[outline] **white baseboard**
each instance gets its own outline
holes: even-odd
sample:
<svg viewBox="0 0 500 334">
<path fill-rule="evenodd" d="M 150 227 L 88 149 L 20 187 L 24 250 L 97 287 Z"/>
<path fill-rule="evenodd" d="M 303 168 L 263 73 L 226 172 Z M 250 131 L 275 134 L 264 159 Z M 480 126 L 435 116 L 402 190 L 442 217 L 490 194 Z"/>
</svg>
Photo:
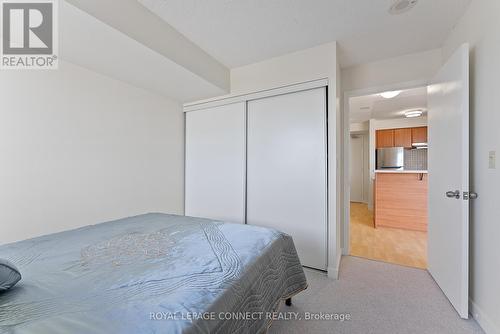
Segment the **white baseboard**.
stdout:
<svg viewBox="0 0 500 334">
<path fill-rule="evenodd" d="M 500 331 L 486 314 L 479 308 L 477 304 L 475 304 L 473 300 L 469 299 L 469 310 L 473 317 L 481 327 L 484 331 L 487 334 L 500 334 Z"/>
<path fill-rule="evenodd" d="M 341 260 L 342 256 L 342 250 L 339 250 L 337 253 L 337 257 L 333 267 L 328 267 L 327 271 L 328 273 L 328 277 L 335 280 L 338 280 L 339 277 L 340 265 Z"/>
</svg>

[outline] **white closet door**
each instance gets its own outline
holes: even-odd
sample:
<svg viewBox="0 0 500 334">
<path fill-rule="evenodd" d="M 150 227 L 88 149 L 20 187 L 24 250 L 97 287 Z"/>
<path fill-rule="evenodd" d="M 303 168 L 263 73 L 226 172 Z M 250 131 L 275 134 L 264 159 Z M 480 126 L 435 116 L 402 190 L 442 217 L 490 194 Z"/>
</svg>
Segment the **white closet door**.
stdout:
<svg viewBox="0 0 500 334">
<path fill-rule="evenodd" d="M 327 217 L 326 202 L 327 198 L 326 159 L 326 88 L 311 90 L 251 101 L 248 103 L 247 174 L 247 223 L 276 229 L 291 235 L 295 243 L 301 261 L 304 266 L 325 270 L 327 265 Z"/>
<path fill-rule="evenodd" d="M 243 102 L 186 113 L 186 159 L 185 212 L 187 216 L 201 217 L 230 222 L 245 223 L 245 186 L 246 104 Z"/>
</svg>

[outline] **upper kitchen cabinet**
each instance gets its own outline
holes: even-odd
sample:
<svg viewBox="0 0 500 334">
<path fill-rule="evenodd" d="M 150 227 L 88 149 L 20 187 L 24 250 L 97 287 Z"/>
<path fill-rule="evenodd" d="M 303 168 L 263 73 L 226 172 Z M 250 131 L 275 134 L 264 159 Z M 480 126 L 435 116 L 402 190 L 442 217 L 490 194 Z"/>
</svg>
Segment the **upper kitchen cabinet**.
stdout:
<svg viewBox="0 0 500 334">
<path fill-rule="evenodd" d="M 395 130 L 392 129 L 388 130 L 378 130 L 376 133 L 376 147 L 379 148 L 383 148 L 394 147 L 394 142 L 395 144 L 394 137 L 394 131 Z"/>
<path fill-rule="evenodd" d="M 428 141 L 428 128 L 426 127 L 420 127 L 416 128 L 413 128 L 411 129 L 412 133 L 412 144 L 417 143 L 427 143 Z"/>
<path fill-rule="evenodd" d="M 428 143 L 428 127 L 417 127 L 415 128 L 404 128 L 381 130 L 376 130 L 376 148 L 404 147 L 410 149 L 415 146 L 420 146 L 415 144 Z"/>
<path fill-rule="evenodd" d="M 405 128 L 401 129 L 395 129 L 394 132 L 394 146 L 396 147 L 400 147 L 411 148 L 413 143 L 412 139 L 412 135 L 413 129 L 409 128 Z"/>
</svg>

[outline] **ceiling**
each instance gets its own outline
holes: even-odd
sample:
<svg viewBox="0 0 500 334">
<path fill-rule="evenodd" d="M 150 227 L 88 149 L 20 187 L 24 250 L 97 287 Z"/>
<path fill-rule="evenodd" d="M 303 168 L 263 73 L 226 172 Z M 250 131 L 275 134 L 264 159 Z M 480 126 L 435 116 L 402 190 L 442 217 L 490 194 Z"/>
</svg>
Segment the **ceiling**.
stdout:
<svg viewBox="0 0 500 334">
<path fill-rule="evenodd" d="M 179 64 L 159 53 L 74 6 L 66 1 L 60 1 L 60 58 L 89 69 L 181 102 L 187 102 L 228 93 L 213 82 L 194 73 L 190 69 Z"/>
<path fill-rule="evenodd" d="M 336 40 L 339 44 L 341 66 L 345 67 L 376 60 L 429 50 L 440 47 L 455 24 L 464 12 L 470 0 L 420 0 L 412 10 L 399 15 L 392 15 L 387 12 L 395 0 L 137 0 L 209 54 L 230 68 L 241 66 Z"/>
<path fill-rule="evenodd" d="M 351 98 L 349 102 L 350 104 L 350 119 L 351 123 L 365 122 L 371 119 L 385 119 L 404 118 L 404 111 L 411 109 L 422 108 L 427 108 L 427 87 L 417 88 L 404 90 L 397 97 L 390 99 L 386 99 L 378 94 L 375 94 Z"/>
</svg>

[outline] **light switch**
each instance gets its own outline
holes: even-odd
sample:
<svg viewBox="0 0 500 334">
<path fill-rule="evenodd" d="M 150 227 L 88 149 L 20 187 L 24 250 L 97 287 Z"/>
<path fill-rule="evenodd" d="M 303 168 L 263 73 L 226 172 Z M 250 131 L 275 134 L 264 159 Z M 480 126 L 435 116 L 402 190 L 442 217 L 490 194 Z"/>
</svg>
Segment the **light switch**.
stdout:
<svg viewBox="0 0 500 334">
<path fill-rule="evenodd" d="M 496 169 L 496 151 L 490 151 L 489 154 L 489 169 Z"/>
</svg>

